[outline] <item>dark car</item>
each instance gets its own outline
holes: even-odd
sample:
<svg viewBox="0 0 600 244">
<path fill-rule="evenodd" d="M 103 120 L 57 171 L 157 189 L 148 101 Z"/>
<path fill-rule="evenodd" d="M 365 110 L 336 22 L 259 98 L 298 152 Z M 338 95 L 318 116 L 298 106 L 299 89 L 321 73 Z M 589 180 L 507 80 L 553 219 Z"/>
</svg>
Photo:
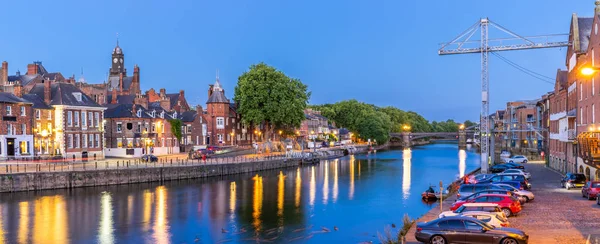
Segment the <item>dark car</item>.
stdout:
<svg viewBox="0 0 600 244">
<path fill-rule="evenodd" d="M 492 182 L 492 184 L 503 184 L 510 185 L 518 189 L 524 190 L 524 186 L 518 181 L 499 181 L 497 182 Z"/>
<path fill-rule="evenodd" d="M 516 243 L 523 244 L 528 243 L 528 235 L 520 230 L 512 228 L 499 228 L 494 227 L 474 218 L 459 216 L 453 216 L 433 220 L 425 223 L 417 223 L 415 238 L 420 242 L 440 244 L 453 243 L 484 243 L 511 244 Z"/>
<path fill-rule="evenodd" d="M 143 155 L 141 158 L 142 161 L 149 162 L 158 162 L 158 158 L 156 156 L 152 155 Z"/>
<path fill-rule="evenodd" d="M 490 168 L 490 172 L 493 173 L 500 173 L 508 169 L 510 169 L 512 168 L 511 165 L 503 164 L 498 164 L 491 167 Z"/>
<path fill-rule="evenodd" d="M 464 196 L 460 197 L 456 200 L 454 201 L 464 201 L 475 198 L 476 197 L 483 194 L 501 194 L 511 196 L 513 196 L 513 192 L 508 190 L 502 189 L 487 189 L 489 190 L 484 190 L 476 192 L 468 196 Z"/>
<path fill-rule="evenodd" d="M 524 169 L 524 166 L 518 163 L 510 162 L 502 164 L 503 165 L 509 166 L 511 168 L 520 169 Z"/>
<path fill-rule="evenodd" d="M 519 174 L 498 174 L 490 178 L 480 182 L 481 183 L 506 182 L 504 181 L 519 181 L 523 187 L 527 190 L 531 188 L 531 186 L 524 176 Z"/>
<path fill-rule="evenodd" d="M 457 194 L 457 197 L 467 197 L 475 193 L 480 191 L 494 189 L 498 190 L 502 190 L 502 188 L 498 186 L 491 184 L 464 184 L 460 186 L 460 187 Z"/>
<path fill-rule="evenodd" d="M 580 187 L 584 186 L 586 182 L 586 178 L 584 174 L 568 173 L 561 180 L 561 187 L 563 187 L 567 189 L 568 190 L 572 188 Z"/>
</svg>

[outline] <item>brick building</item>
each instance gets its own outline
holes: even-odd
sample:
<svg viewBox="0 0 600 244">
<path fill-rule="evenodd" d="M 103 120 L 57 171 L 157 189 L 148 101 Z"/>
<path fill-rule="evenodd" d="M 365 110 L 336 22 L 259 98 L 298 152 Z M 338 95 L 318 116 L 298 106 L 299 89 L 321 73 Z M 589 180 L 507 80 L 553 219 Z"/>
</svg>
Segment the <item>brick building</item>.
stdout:
<svg viewBox="0 0 600 244">
<path fill-rule="evenodd" d="M 2 116 L 2 123 L 0 123 L 0 159 L 13 158 L 17 158 L 32 157 L 33 147 L 33 139 L 31 122 L 32 112 L 32 103 L 20 97 L 21 87 L 15 86 L 17 90 L 17 94 L 15 95 L 11 93 L 0 92 L 0 113 Z"/>
<path fill-rule="evenodd" d="M 553 94 L 550 94 L 548 98 L 550 106 L 549 115 L 550 120 L 548 129 L 549 133 L 549 166 L 557 170 L 564 171 L 572 167 L 567 164 L 568 160 L 573 162 L 573 150 L 574 146 L 573 141 L 575 138 L 574 124 L 576 112 L 572 109 L 567 115 L 567 94 L 569 89 L 568 82 L 568 71 L 557 70 L 555 86 Z"/>
</svg>

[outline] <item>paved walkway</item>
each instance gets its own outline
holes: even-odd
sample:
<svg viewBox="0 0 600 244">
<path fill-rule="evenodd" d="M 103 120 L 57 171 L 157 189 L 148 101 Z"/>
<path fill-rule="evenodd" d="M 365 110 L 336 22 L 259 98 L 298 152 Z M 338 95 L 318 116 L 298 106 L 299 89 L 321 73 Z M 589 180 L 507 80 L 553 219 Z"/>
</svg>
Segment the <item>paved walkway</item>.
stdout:
<svg viewBox="0 0 600 244">
<path fill-rule="evenodd" d="M 545 168 L 543 162 L 532 162 L 525 165 L 526 169 L 532 173 L 532 190 L 537 198 L 532 202 L 525 204 L 522 211 L 518 216 L 509 218 L 511 226 L 525 231 L 530 237 L 530 243 L 537 243 L 550 244 L 554 243 L 567 244 L 592 243 L 590 244 L 600 243 L 600 206 L 596 205 L 596 201 L 589 201 L 583 198 L 579 189 L 573 189 L 568 191 L 564 188 L 560 188 L 560 181 L 561 175 L 549 169 Z M 436 218 L 439 211 L 439 205 L 438 208 L 432 210 L 417 221 L 422 222 Z M 414 238 L 414 226 L 407 236 L 408 243 L 418 243 Z M 445 208 L 450 207 L 445 202 Z"/>
</svg>

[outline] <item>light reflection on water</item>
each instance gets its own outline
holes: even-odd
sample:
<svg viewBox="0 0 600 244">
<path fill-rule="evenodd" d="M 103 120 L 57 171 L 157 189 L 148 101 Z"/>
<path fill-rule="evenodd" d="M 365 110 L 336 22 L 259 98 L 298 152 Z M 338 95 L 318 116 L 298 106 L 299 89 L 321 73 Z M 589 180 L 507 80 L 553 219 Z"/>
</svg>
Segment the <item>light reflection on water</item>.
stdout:
<svg viewBox="0 0 600 244">
<path fill-rule="evenodd" d="M 460 150 L 451 145 L 436 145 L 404 150 L 382 151 L 368 157 L 364 155 L 349 156 L 341 159 L 325 161 L 313 166 L 261 172 L 250 175 L 246 174 L 195 180 L 170 181 L 163 184 L 145 184 L 73 189 L 68 191 L 49 191 L 0 195 L 0 243 L 174 243 L 263 242 L 286 243 L 292 241 L 326 243 L 335 241 L 345 243 L 368 241 L 378 242 L 375 234 L 391 223 L 399 223 L 404 213 L 417 218 L 431 207 L 420 202 L 420 193 L 433 182 L 454 180 L 457 170 L 461 175 L 477 166 L 479 157 L 474 156 L 473 152 Z M 333 230 L 333 226 L 339 227 L 339 231 L 321 232 L 321 226 Z"/>
</svg>

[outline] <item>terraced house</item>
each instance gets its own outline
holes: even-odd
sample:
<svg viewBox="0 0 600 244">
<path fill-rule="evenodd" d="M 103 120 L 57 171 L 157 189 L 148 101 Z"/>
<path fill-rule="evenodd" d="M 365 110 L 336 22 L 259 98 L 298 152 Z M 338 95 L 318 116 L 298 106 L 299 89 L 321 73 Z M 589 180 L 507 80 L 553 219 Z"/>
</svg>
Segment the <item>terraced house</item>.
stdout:
<svg viewBox="0 0 600 244">
<path fill-rule="evenodd" d="M 0 92 L 0 113 L 2 117 L 2 122 L 0 125 L 0 159 L 21 158 L 25 158 L 32 157 L 33 147 L 33 137 L 31 127 L 31 121 L 32 103 L 11 93 Z"/>
</svg>

